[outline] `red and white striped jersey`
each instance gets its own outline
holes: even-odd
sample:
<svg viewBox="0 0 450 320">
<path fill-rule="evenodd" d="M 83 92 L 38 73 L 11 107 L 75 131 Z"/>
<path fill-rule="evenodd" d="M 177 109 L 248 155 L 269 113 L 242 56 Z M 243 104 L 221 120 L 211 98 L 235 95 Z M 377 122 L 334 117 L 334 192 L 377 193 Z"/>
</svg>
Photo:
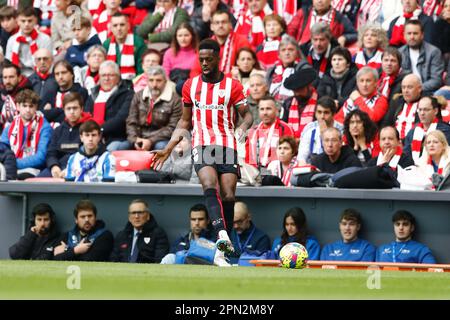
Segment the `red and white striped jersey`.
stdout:
<svg viewBox="0 0 450 320">
<path fill-rule="evenodd" d="M 184 103 L 192 105 L 192 124 L 193 128 L 192 139 L 192 147 L 212 145 L 220 145 L 226 147 L 232 148 L 236 150 L 236 142 L 234 133 L 236 110 L 239 106 L 246 103 L 246 99 L 243 93 L 243 85 L 238 81 L 228 76 L 224 76 L 223 80 L 217 83 L 209 83 L 202 80 L 201 74 L 186 81 L 183 87 L 182 98 Z"/>
</svg>

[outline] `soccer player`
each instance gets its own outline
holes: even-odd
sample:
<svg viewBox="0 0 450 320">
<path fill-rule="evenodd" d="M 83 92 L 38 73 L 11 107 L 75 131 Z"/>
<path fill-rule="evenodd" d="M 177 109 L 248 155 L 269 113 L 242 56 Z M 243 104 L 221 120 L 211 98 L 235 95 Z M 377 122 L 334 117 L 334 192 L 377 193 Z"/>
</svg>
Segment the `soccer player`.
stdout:
<svg viewBox="0 0 450 320">
<path fill-rule="evenodd" d="M 234 249 L 228 236 L 233 226 L 235 193 L 239 170 L 236 147 L 236 138 L 242 143 L 246 131 L 252 124 L 253 118 L 250 112 L 243 92 L 243 88 L 240 82 L 219 71 L 220 47 L 216 40 L 206 39 L 200 43 L 198 56 L 202 70 L 202 74 L 190 79 L 184 84 L 182 98 L 184 104 L 182 117 L 179 121 L 170 141 L 164 150 L 155 151 L 153 167 L 158 170 L 169 156 L 174 148 L 183 137 L 192 124 L 192 154 L 195 168 L 204 192 L 206 205 L 211 218 L 212 224 L 218 236 L 217 245 L 217 252 L 232 253 Z M 235 129 L 234 121 L 236 114 L 236 109 L 244 120 L 239 128 Z"/>
</svg>

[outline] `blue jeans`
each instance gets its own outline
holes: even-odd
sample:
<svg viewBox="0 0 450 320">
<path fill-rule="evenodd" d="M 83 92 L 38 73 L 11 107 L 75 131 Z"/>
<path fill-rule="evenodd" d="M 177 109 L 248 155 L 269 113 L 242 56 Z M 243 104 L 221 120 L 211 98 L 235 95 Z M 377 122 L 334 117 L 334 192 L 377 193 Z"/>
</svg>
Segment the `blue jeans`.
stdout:
<svg viewBox="0 0 450 320">
<path fill-rule="evenodd" d="M 126 140 L 122 141 L 114 141 L 108 144 L 107 149 L 109 152 L 120 150 L 131 150 L 132 148 L 132 147 L 131 143 Z"/>
</svg>

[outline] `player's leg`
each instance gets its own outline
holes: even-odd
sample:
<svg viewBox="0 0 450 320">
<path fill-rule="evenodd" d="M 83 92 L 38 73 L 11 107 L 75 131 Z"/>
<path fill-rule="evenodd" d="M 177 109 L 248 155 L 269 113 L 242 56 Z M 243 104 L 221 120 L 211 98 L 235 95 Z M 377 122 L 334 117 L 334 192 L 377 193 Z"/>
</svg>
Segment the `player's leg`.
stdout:
<svg viewBox="0 0 450 320">
<path fill-rule="evenodd" d="M 225 173 L 220 175 L 219 180 L 221 195 L 224 214 L 226 230 L 230 235 L 233 226 L 234 214 L 235 196 L 237 180 L 237 175 L 233 173 Z"/>
</svg>

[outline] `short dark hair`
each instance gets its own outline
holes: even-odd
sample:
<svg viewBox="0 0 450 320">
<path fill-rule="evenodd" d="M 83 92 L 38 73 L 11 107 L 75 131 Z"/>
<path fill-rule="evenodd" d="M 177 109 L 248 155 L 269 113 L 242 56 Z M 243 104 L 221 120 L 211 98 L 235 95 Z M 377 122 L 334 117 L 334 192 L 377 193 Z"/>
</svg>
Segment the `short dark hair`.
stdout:
<svg viewBox="0 0 450 320">
<path fill-rule="evenodd" d="M 74 76 L 74 70 L 72 65 L 66 60 L 61 60 L 57 62 L 56 62 L 53 67 L 53 72 L 58 66 L 62 65 L 63 66 Z"/>
<path fill-rule="evenodd" d="M 39 103 L 40 99 L 39 95 L 35 92 L 29 89 L 20 90 L 16 97 L 16 103 L 30 103 L 35 106 L 37 107 Z"/>
<path fill-rule="evenodd" d="M 84 200 L 80 200 L 76 205 L 73 214 L 74 212 L 74 217 L 77 218 L 78 216 L 79 211 L 86 210 L 84 211 L 89 211 L 93 212 L 96 217 L 97 215 L 97 209 L 95 205 L 91 200 L 87 199 L 82 199 Z"/>
<path fill-rule="evenodd" d="M 421 21 L 417 19 L 410 19 L 407 21 L 406 22 L 404 26 L 404 27 L 406 31 L 406 26 L 408 25 L 412 25 L 419 26 L 422 33 L 424 32 L 424 27 Z"/>
<path fill-rule="evenodd" d="M 191 218 L 191 213 L 195 211 L 201 211 L 205 212 L 205 218 L 208 219 L 209 219 L 209 216 L 207 208 L 204 204 L 199 203 L 192 206 L 189 211 L 189 215 Z"/>
<path fill-rule="evenodd" d="M 18 16 L 22 16 L 27 17 L 33 16 L 37 18 L 38 19 L 39 17 L 37 13 L 33 7 L 34 6 L 28 6 L 23 8 L 18 11 Z"/>
<path fill-rule="evenodd" d="M 124 17 L 128 19 L 131 17 L 127 14 L 122 12 L 117 12 L 113 14 L 112 17 Z"/>
<path fill-rule="evenodd" d="M 392 222 L 394 223 L 401 220 L 405 220 L 408 221 L 414 226 L 416 225 L 416 221 L 414 216 L 409 211 L 405 210 L 399 210 L 395 212 L 392 217 Z"/>
<path fill-rule="evenodd" d="M 381 131 L 383 131 L 385 129 L 390 128 L 394 130 L 396 138 L 398 139 L 396 140 L 400 140 L 400 135 L 397 129 L 395 128 L 397 127 L 391 126 L 386 126 L 382 127 L 379 131 L 378 136 L 380 139 L 381 135 Z"/>
<path fill-rule="evenodd" d="M 359 224 L 361 225 L 362 221 L 360 212 L 355 209 L 351 208 L 347 208 L 341 213 L 340 220 L 341 221 L 345 219 L 345 220 L 349 220 L 354 221 Z"/>
<path fill-rule="evenodd" d="M 51 220 L 53 220 L 55 213 L 53 209 L 49 204 L 45 203 L 40 203 L 33 207 L 32 214 L 34 219 L 37 216 L 41 216 L 47 214 L 45 213 L 49 213 Z"/>
<path fill-rule="evenodd" d="M 387 55 L 391 55 L 395 57 L 396 57 L 400 66 L 402 65 L 402 56 L 398 49 L 397 48 L 392 46 L 387 46 L 389 47 L 386 47 L 382 54 L 382 58 Z"/>
<path fill-rule="evenodd" d="M 232 16 L 230 12 L 226 10 L 220 9 L 219 9 L 214 12 L 213 12 L 211 16 L 211 20 L 212 20 L 214 16 L 219 15 L 226 14 L 228 17 L 230 24 L 232 21 Z"/>
<path fill-rule="evenodd" d="M 328 96 L 323 96 L 317 100 L 316 107 L 319 105 L 324 108 L 330 110 L 332 114 L 336 114 L 337 110 L 336 104 L 335 100 Z"/>
<path fill-rule="evenodd" d="M 212 39 L 205 39 L 201 41 L 199 47 L 199 51 L 202 50 L 206 49 L 207 50 L 213 50 L 213 52 L 217 55 L 221 54 L 220 53 L 220 47 L 217 41 Z"/>
<path fill-rule="evenodd" d="M 350 51 L 346 48 L 342 48 L 344 47 L 337 46 L 331 51 L 330 56 L 330 62 L 334 55 L 338 55 L 343 57 L 347 62 L 347 63 L 351 64 L 352 62 L 352 57 Z"/>
<path fill-rule="evenodd" d="M 78 27 L 78 26 L 82 28 L 90 28 L 92 27 L 92 23 L 90 19 L 84 16 L 80 16 L 79 19 L 80 20 L 74 19 L 72 21 L 71 28 L 74 29 Z"/>
<path fill-rule="evenodd" d="M 76 92 L 68 92 L 68 93 L 64 95 L 63 102 L 63 108 L 69 103 L 74 101 L 78 101 L 79 105 L 83 110 L 84 102 L 83 98 L 80 93 Z"/>
<path fill-rule="evenodd" d="M 3 70 L 6 69 L 12 68 L 16 70 L 17 77 L 21 75 L 21 70 L 18 66 L 14 64 L 9 60 L 5 59 L 3 63 L 2 64 L 2 72 L 3 74 Z"/>
<path fill-rule="evenodd" d="M 284 143 L 288 143 L 290 146 L 291 147 L 293 156 L 297 155 L 298 151 L 298 144 L 293 136 L 282 136 L 279 140 L 278 146 Z"/>
<path fill-rule="evenodd" d="M 5 6 L 0 9 L 0 21 L 5 20 L 3 19 L 17 18 L 18 13 L 16 9 L 14 7 L 10 6 Z"/>
<path fill-rule="evenodd" d="M 92 120 L 88 120 L 82 124 L 81 125 L 79 129 L 80 136 L 81 135 L 84 133 L 89 133 L 94 131 L 98 131 L 100 134 L 102 130 L 100 126 L 96 121 Z"/>
<path fill-rule="evenodd" d="M 141 60 L 143 61 L 146 56 L 150 54 L 154 54 L 158 56 L 159 57 L 159 61 L 161 64 L 161 54 L 158 50 L 151 48 L 147 49 L 141 56 Z"/>
</svg>

